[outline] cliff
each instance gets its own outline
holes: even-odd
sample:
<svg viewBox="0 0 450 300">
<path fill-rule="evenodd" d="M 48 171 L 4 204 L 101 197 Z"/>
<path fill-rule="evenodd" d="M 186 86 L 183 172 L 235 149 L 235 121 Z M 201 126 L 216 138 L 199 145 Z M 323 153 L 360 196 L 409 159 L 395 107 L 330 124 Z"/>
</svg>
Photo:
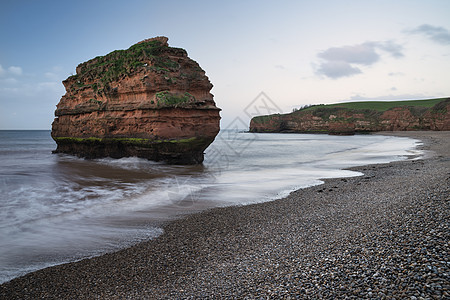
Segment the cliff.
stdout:
<svg viewBox="0 0 450 300">
<path fill-rule="evenodd" d="M 316 105 L 287 114 L 279 114 L 253 117 L 250 126 L 250 132 L 287 132 L 310 133 L 353 134 L 359 132 L 394 131 L 434 130 L 439 131 L 450 130 L 450 98 L 424 100 L 385 102 L 358 102 L 329 105 Z"/>
<path fill-rule="evenodd" d="M 126 50 L 114 51 L 104 56 L 100 56 L 78 65 L 76 74 L 63 81 L 66 92 L 57 105 L 55 113 L 56 117 L 52 125 L 52 136 L 57 144 L 56 153 L 66 153 L 88 158 L 107 157 L 118 158 L 128 156 L 135 156 L 157 161 L 181 164 L 194 164 L 203 162 L 203 152 L 214 139 L 219 131 L 220 109 L 216 107 L 211 91 L 212 85 L 202 69 L 197 63 L 188 57 L 184 49 L 169 47 L 167 37 L 157 37 L 137 43 Z"/>
</svg>

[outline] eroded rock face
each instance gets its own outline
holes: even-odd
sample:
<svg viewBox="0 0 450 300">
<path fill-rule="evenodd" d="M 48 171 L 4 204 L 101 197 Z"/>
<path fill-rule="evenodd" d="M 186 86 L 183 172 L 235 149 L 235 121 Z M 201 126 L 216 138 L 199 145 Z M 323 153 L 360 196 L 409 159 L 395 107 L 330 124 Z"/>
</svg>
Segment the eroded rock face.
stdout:
<svg viewBox="0 0 450 300">
<path fill-rule="evenodd" d="M 431 108 L 408 106 L 395 107 L 383 112 L 372 110 L 361 110 L 342 108 L 337 107 L 333 108 L 324 107 L 313 110 L 302 110 L 286 114 L 279 114 L 255 117 L 251 120 L 250 127 L 250 132 L 287 132 L 310 133 L 351 134 L 359 132 L 392 131 L 403 131 L 426 130 L 445 131 L 450 130 L 450 98 L 446 98 Z"/>
<path fill-rule="evenodd" d="M 214 139 L 219 131 L 220 109 L 216 107 L 211 91 L 212 85 L 199 65 L 188 57 L 185 50 L 168 46 L 167 37 L 158 37 L 142 41 L 132 46 L 128 49 L 115 51 L 105 56 L 95 58 L 79 65 L 76 69 L 76 74 L 63 81 L 66 91 L 57 106 L 55 113 L 56 117 L 52 125 L 52 136 L 57 144 L 56 153 L 66 153 L 88 158 L 137 156 L 157 161 L 182 164 L 194 164 L 203 162 L 203 152 Z"/>
</svg>

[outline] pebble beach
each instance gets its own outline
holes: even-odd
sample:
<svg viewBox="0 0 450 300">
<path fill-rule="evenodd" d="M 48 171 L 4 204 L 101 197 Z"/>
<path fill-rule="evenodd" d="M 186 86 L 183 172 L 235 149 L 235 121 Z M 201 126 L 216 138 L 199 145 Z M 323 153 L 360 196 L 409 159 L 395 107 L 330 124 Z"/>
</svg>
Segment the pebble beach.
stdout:
<svg viewBox="0 0 450 300">
<path fill-rule="evenodd" d="M 438 132 L 384 132 L 379 134 L 413 137 L 423 142 L 424 156 L 403 161 L 350 168 L 365 174 L 359 177 L 327 179 L 324 184 L 296 191 L 283 199 L 252 205 L 211 209 L 168 222 L 164 226 L 164 233 L 157 238 L 121 251 L 93 258 L 43 269 L 0 285 L 0 299 L 187 299 L 210 298 L 245 299 L 316 299 L 320 298 L 429 299 L 450 298 L 450 230 L 450 131 Z"/>
</svg>

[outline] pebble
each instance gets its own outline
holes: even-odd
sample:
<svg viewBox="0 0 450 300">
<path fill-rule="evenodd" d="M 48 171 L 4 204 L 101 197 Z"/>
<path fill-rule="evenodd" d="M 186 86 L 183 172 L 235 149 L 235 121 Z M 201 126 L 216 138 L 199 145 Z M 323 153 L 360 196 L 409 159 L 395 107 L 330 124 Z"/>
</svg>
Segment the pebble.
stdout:
<svg viewBox="0 0 450 300">
<path fill-rule="evenodd" d="M 172 221 L 165 225 L 163 234 L 158 238 L 121 251 L 90 259 L 44 269 L 0 285 L 0 299 L 194 299 L 203 298 L 252 299 L 321 299 L 325 298 L 430 299 L 449 298 L 450 276 L 449 242 L 450 238 L 450 190 L 448 176 L 450 165 L 448 150 L 450 146 L 450 132 L 408 132 L 403 134 L 427 140 L 432 135 L 434 144 L 424 146 L 441 154 L 430 158 L 355 168 L 365 174 L 361 177 L 326 180 L 324 185 L 296 191 L 286 198 L 271 202 L 245 206 L 214 209 Z"/>
</svg>

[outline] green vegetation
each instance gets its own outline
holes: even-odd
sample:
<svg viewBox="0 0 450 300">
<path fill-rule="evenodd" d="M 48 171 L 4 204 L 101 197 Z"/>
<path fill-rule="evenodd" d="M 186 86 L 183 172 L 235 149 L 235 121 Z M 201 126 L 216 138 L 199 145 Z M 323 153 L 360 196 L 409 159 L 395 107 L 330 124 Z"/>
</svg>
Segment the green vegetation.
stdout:
<svg viewBox="0 0 450 300">
<path fill-rule="evenodd" d="M 352 109 L 370 109 L 380 111 L 385 111 L 392 108 L 396 107 L 407 106 L 418 106 L 428 108 L 430 108 L 447 98 L 439 98 L 437 99 L 418 100 L 400 101 L 376 101 L 354 102 L 337 104 L 329 105 L 336 107 L 342 107 Z"/>
<path fill-rule="evenodd" d="M 417 100 L 397 101 L 373 101 L 353 102 L 341 103 L 325 105 L 312 105 L 298 111 L 307 111 L 316 110 L 320 108 L 342 108 L 360 110 L 374 110 L 382 112 L 395 107 L 409 106 L 431 108 L 437 104 L 449 98 L 438 98 L 436 99 Z"/>
<path fill-rule="evenodd" d="M 102 101 L 94 99 L 91 98 L 89 101 L 89 103 L 98 104 L 96 105 L 101 105 L 104 103 Z"/>
<path fill-rule="evenodd" d="M 195 141 L 199 138 L 193 137 L 191 138 L 184 139 L 174 140 L 169 140 L 170 143 L 190 143 Z"/>
<path fill-rule="evenodd" d="M 310 112 L 311 114 L 324 120 L 329 120 L 331 114 L 335 116 L 347 110 L 352 110 L 352 113 L 359 113 L 363 115 L 365 119 L 371 120 L 375 120 L 385 111 L 397 107 L 408 107 L 412 114 L 419 117 L 421 116 L 430 109 L 436 112 L 445 113 L 447 104 L 450 102 L 450 98 L 439 98 L 435 99 L 416 100 L 398 101 L 372 101 L 352 102 L 332 104 L 326 105 L 322 104 L 316 105 L 306 105 L 298 109 L 294 109 L 291 113 L 293 116 L 300 115 L 304 112 Z M 274 119 L 274 117 L 281 115 L 264 115 L 254 117 L 253 121 L 258 124 L 266 124 L 270 122 L 281 122 L 280 119 Z M 335 118 L 334 121 L 344 121 L 339 118 Z M 352 121 L 352 118 L 345 118 L 345 121 Z"/>
<path fill-rule="evenodd" d="M 54 140 L 58 142 L 68 143 L 69 142 L 79 143 L 84 142 L 92 143 L 95 142 L 100 142 L 102 139 L 94 137 L 85 138 L 69 137 L 53 137 Z"/>
<path fill-rule="evenodd" d="M 82 81 L 78 80 L 77 80 L 75 84 L 78 88 L 81 88 L 85 86 L 85 85 Z"/>
<path fill-rule="evenodd" d="M 447 112 L 447 108 L 446 107 L 450 102 L 450 98 L 446 98 L 446 100 L 440 102 L 433 106 L 432 110 L 436 112 L 445 113 Z"/>
<path fill-rule="evenodd" d="M 439 98 L 437 99 L 399 101 L 370 101 L 308 106 L 292 112 L 288 114 L 257 116 L 252 119 L 250 131 L 257 132 L 330 132 L 334 134 L 348 134 L 356 132 L 366 132 L 384 130 L 424 130 L 430 130 L 430 128 L 438 128 L 437 125 L 432 125 L 438 120 L 444 120 L 447 115 L 447 108 L 450 103 L 450 98 Z M 384 114 L 384 112 L 395 108 L 399 108 L 399 112 Z M 428 120 L 434 120 L 431 125 Z M 398 119 L 403 121 L 398 122 Z"/>
<path fill-rule="evenodd" d="M 118 80 L 121 76 L 128 75 L 140 68 L 144 68 L 151 62 L 153 70 L 165 72 L 175 71 L 180 68 L 178 62 L 170 60 L 167 56 L 162 55 L 168 47 L 158 40 L 153 40 L 136 44 L 125 50 L 116 50 L 104 56 L 99 56 L 79 65 L 78 70 L 79 74 L 74 75 L 68 78 L 75 79 L 75 88 L 80 88 L 86 86 L 86 82 L 97 81 L 91 86 L 95 92 L 100 93 L 102 92 L 101 86 L 105 86 L 114 81 Z M 181 49 L 174 49 L 177 51 L 185 51 Z"/>
<path fill-rule="evenodd" d="M 363 114 L 365 118 L 372 118 L 377 117 L 383 112 L 378 110 L 372 109 L 355 109 L 338 106 L 330 105 L 318 105 L 320 106 L 317 106 L 313 109 L 308 109 L 305 111 L 310 111 L 314 116 L 322 118 L 324 120 L 328 120 L 332 114 L 333 115 L 335 116 L 342 112 L 350 109 L 358 113 Z M 335 121 L 339 121 L 339 117 L 333 120 Z"/>
<path fill-rule="evenodd" d="M 165 68 L 161 67 L 152 66 L 150 69 L 153 71 L 158 72 L 156 73 L 165 72 L 169 72 L 169 70 Z"/>
<path fill-rule="evenodd" d="M 190 93 L 186 92 L 184 94 L 180 95 L 174 94 L 168 91 L 164 91 L 156 93 L 156 97 L 158 105 L 159 106 L 176 106 L 180 104 L 187 103 L 191 101 L 195 101 L 195 98 Z"/>
<path fill-rule="evenodd" d="M 97 143 L 119 143 L 127 145 L 131 145 L 142 146 L 155 144 L 168 143 L 174 144 L 175 143 L 179 143 L 184 144 L 193 143 L 199 140 L 199 139 L 195 137 L 183 139 L 164 140 L 156 139 L 134 138 L 104 138 L 90 137 L 86 138 L 70 137 L 52 137 L 56 142 L 63 143 L 86 143 L 90 144 Z"/>
</svg>

